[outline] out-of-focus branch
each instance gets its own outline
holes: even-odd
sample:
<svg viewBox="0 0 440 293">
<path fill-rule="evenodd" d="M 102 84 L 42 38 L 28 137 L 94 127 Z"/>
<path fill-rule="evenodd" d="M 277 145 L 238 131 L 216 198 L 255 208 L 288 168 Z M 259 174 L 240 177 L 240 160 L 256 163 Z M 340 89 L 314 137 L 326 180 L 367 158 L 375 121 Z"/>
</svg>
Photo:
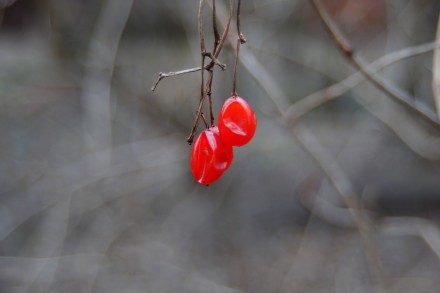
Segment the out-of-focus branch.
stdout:
<svg viewBox="0 0 440 293">
<path fill-rule="evenodd" d="M 86 61 L 86 68 L 83 80 L 82 89 L 82 101 L 84 112 L 84 128 L 87 135 L 85 139 L 90 151 L 94 152 L 107 148 L 111 146 L 111 114 L 110 105 L 111 81 L 113 74 L 114 64 L 118 49 L 121 36 L 132 7 L 133 0 L 125 1 L 107 0 L 102 3 L 102 9 L 95 25 L 95 28 L 90 40 L 90 44 Z"/>
<path fill-rule="evenodd" d="M 293 124 L 305 114 L 326 102 L 339 97 L 365 80 L 365 75 L 358 71 L 343 80 L 300 99 L 288 108 L 285 113 L 285 118 L 289 124 Z M 440 48 L 440 39 L 439 41 L 406 48 L 392 52 L 376 60 L 367 66 L 369 72 L 373 72 L 375 73 L 388 66 L 394 63 L 411 57 L 429 52 L 438 48 Z"/>
<path fill-rule="evenodd" d="M 394 218 L 390 217 L 385 219 L 380 226 L 380 232 L 390 235 L 403 236 L 417 236 L 424 240 L 426 244 L 430 247 L 434 254 L 440 259 L 440 231 L 438 227 L 431 221 L 424 219 L 420 218 L 404 217 L 400 217 Z"/>
<path fill-rule="evenodd" d="M 433 78 L 432 82 L 434 98 L 435 104 L 436 104 L 437 114 L 440 120 L 440 48 L 436 48 L 434 51 L 433 64 Z M 437 27 L 436 38 L 436 42 L 440 42 L 440 13 L 439 15 Z"/>
<path fill-rule="evenodd" d="M 378 284 L 383 288 L 384 280 L 379 257 L 376 245 L 371 233 L 371 228 L 367 223 L 356 198 L 356 193 L 350 181 L 343 172 L 327 153 L 314 136 L 305 128 L 298 126 L 292 128 L 292 134 L 298 141 L 301 147 L 312 157 L 339 194 L 352 214 L 353 219 L 360 232 L 369 256 L 371 268 L 377 278 Z M 255 79 L 273 102 L 281 115 L 284 115 L 284 110 L 288 100 L 284 92 L 280 90 L 277 81 L 272 78 L 265 68 L 251 52 L 246 52 L 241 60 L 242 64 Z M 228 38 L 230 47 L 235 47 L 236 40 L 232 38 Z"/>
<path fill-rule="evenodd" d="M 436 113 L 429 109 L 423 108 L 414 101 L 414 99 L 405 92 L 381 78 L 376 72 L 371 71 L 366 62 L 356 54 L 350 43 L 340 31 L 318 0 L 311 0 L 312 3 L 333 39 L 340 50 L 348 59 L 353 66 L 358 70 L 373 84 L 388 96 L 395 100 L 423 118 L 434 126 L 440 129 L 440 121 L 437 116 Z"/>
<path fill-rule="evenodd" d="M 328 153 L 315 136 L 307 129 L 302 125 L 297 125 L 291 129 L 295 137 L 303 148 L 318 165 L 339 195 L 348 209 L 361 236 L 366 249 L 371 269 L 377 280 L 380 290 L 384 289 L 385 285 L 385 280 L 383 272 L 378 249 L 375 241 L 373 237 L 373 230 L 362 209 L 359 202 L 359 197 L 354 187 L 351 182 L 333 158 Z"/>
</svg>

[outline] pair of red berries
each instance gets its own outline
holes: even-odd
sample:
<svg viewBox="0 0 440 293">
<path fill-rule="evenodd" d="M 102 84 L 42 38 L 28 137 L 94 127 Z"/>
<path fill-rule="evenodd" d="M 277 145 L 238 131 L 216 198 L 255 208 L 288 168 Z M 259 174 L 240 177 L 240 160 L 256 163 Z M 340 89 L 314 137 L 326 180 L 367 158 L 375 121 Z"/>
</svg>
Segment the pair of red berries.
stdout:
<svg viewBox="0 0 440 293">
<path fill-rule="evenodd" d="M 232 146 L 243 146 L 251 140 L 255 133 L 257 125 L 256 115 L 250 105 L 242 98 L 238 96 L 232 96 L 227 99 L 222 107 L 218 121 L 218 126 L 213 126 L 206 129 L 196 138 L 192 148 L 190 163 L 193 175 L 198 182 L 202 184 L 210 184 L 216 180 L 228 169 L 232 162 L 233 158 L 233 153 Z"/>
</svg>

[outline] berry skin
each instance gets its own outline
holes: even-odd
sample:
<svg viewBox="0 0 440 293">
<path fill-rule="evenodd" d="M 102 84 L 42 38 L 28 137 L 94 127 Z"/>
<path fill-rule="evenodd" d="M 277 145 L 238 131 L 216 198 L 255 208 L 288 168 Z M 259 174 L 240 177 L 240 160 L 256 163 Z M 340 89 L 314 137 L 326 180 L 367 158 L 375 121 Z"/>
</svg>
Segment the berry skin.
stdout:
<svg viewBox="0 0 440 293">
<path fill-rule="evenodd" d="M 228 169 L 232 162 L 233 158 L 233 153 L 232 146 L 224 143 L 220 136 L 218 127 L 211 127 L 198 134 L 200 135 L 196 138 L 192 147 L 190 163 L 193 176 L 200 184 L 210 184 L 216 180 Z"/>
<path fill-rule="evenodd" d="M 242 146 L 246 144 L 251 140 L 255 133 L 257 125 L 257 119 L 255 113 L 250 105 L 242 98 L 238 96 L 231 96 L 224 103 L 219 116 L 219 123 L 218 125 L 221 137 L 224 142 L 233 146 Z"/>
</svg>

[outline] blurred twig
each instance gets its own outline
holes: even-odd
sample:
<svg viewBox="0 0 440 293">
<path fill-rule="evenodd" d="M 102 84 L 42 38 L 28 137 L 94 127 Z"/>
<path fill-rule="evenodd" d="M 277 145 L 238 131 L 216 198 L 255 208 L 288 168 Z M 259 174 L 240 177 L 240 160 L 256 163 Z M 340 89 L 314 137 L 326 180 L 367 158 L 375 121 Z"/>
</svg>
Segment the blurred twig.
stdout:
<svg viewBox="0 0 440 293">
<path fill-rule="evenodd" d="M 289 107 L 286 111 L 285 118 L 290 124 L 294 123 L 305 114 L 326 102 L 338 97 L 342 95 L 365 80 L 365 75 L 359 71 L 330 86 L 315 92 L 305 97 L 300 99 Z M 428 43 L 412 47 L 405 48 L 388 54 L 376 60 L 367 66 L 369 72 L 373 72 L 375 73 L 388 66 L 396 62 L 418 55 L 429 52 L 440 47 L 440 41 Z"/>
<path fill-rule="evenodd" d="M 347 208 L 339 207 L 331 203 L 320 195 L 324 189 L 324 184 L 322 184 L 322 180 L 318 180 L 315 176 L 310 176 L 301 184 L 301 188 L 298 194 L 298 198 L 301 204 L 311 213 L 321 219 L 338 227 L 351 228 L 355 228 L 356 225 L 350 212 Z"/>
<path fill-rule="evenodd" d="M 358 70 L 373 84 L 390 97 L 406 107 L 436 127 L 440 129 L 440 121 L 435 113 L 428 109 L 424 109 L 418 105 L 416 103 L 409 95 L 400 89 L 384 80 L 375 72 L 371 71 L 366 62 L 356 54 L 350 43 L 340 31 L 334 22 L 324 9 L 318 0 L 311 0 L 312 3 L 333 39 L 341 51 L 348 59 L 353 66 Z"/>
<path fill-rule="evenodd" d="M 15 0 L 0 0 L 0 10 L 1 10 L 15 3 L 17 1 Z"/>
<path fill-rule="evenodd" d="M 432 82 L 434 98 L 437 110 L 437 114 L 440 120 L 440 48 L 436 48 L 434 51 L 433 64 L 433 80 Z M 436 42 L 440 42 L 440 13 L 439 15 L 437 27 L 436 38 Z"/>
<path fill-rule="evenodd" d="M 385 280 L 378 250 L 376 243 L 373 237 L 373 229 L 366 217 L 360 205 L 358 196 L 351 182 L 342 170 L 312 133 L 302 125 L 298 125 L 292 128 L 294 135 L 300 143 L 303 148 L 317 164 L 324 173 L 334 188 L 338 193 L 348 209 L 361 236 L 366 249 L 372 272 L 374 273 L 381 291 L 385 288 Z"/>
<path fill-rule="evenodd" d="M 382 234 L 383 233 L 400 236 L 404 235 L 405 236 L 409 235 L 421 237 L 425 242 L 431 249 L 436 256 L 440 259 L 440 231 L 438 227 L 432 221 L 420 218 L 402 217 L 390 217 L 385 219 L 380 226 Z"/>
<path fill-rule="evenodd" d="M 384 288 L 384 279 L 377 248 L 371 232 L 371 228 L 360 209 L 355 190 L 350 181 L 343 172 L 327 153 L 314 136 L 304 127 L 297 126 L 292 128 L 292 133 L 299 143 L 302 148 L 312 157 L 334 187 L 350 211 L 363 240 L 369 257 L 371 268 L 374 273 L 381 288 Z M 253 76 L 276 106 L 280 114 L 284 115 L 284 110 L 288 100 L 284 92 L 280 90 L 277 82 L 270 75 L 265 68 L 251 52 L 246 52 L 241 59 L 242 64 L 252 76 Z M 235 47 L 235 40 L 232 38 L 227 38 L 231 47 Z M 272 89 L 277 89 L 273 93 Z"/>
<path fill-rule="evenodd" d="M 102 3 L 102 8 L 91 37 L 86 62 L 86 69 L 84 75 L 82 89 L 83 93 L 84 125 L 86 135 L 86 142 L 89 145 L 90 151 L 98 151 L 107 148 L 111 146 L 111 111 L 110 107 L 111 81 L 113 74 L 114 65 L 121 37 L 132 6 L 133 0 L 123 1 L 107 0 Z"/>
</svg>

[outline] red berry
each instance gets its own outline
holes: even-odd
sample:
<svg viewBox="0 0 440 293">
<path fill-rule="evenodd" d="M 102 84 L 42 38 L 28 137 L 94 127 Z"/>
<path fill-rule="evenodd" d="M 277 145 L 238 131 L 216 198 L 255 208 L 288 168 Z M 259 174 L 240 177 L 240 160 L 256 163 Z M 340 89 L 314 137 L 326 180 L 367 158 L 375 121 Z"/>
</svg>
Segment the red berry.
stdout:
<svg viewBox="0 0 440 293">
<path fill-rule="evenodd" d="M 217 180 L 230 165 L 233 159 L 233 155 L 232 146 L 224 143 L 220 137 L 218 127 L 212 127 L 201 132 L 194 142 L 192 149 L 190 163 L 193 175 L 198 182 L 202 184 L 209 184 Z"/>
<path fill-rule="evenodd" d="M 255 113 L 249 104 L 242 98 L 238 96 L 232 96 L 226 100 L 221 110 L 219 117 L 219 129 L 222 140 L 226 143 L 235 146 L 243 146 L 251 140 L 255 133 L 257 125 L 257 121 Z"/>
</svg>

